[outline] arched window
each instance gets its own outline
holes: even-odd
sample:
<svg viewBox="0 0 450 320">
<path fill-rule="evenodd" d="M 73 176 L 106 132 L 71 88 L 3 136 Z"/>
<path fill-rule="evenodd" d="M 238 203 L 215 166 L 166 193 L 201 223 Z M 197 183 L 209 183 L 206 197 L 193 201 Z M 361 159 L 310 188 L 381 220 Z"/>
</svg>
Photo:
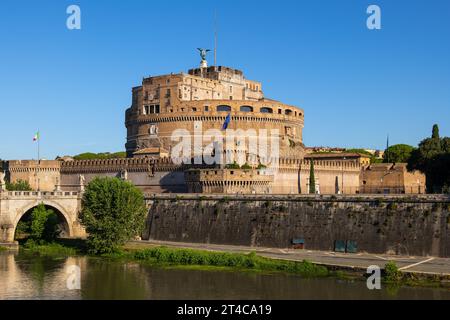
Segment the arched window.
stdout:
<svg viewBox="0 0 450 320">
<path fill-rule="evenodd" d="M 249 106 L 241 106 L 240 109 L 241 112 L 253 112 L 253 107 Z"/>
<path fill-rule="evenodd" d="M 217 112 L 231 112 L 232 108 L 230 106 L 224 105 L 220 105 L 218 106 L 217 107 Z"/>
<path fill-rule="evenodd" d="M 286 115 L 291 116 L 293 112 L 291 111 L 293 110 L 287 109 L 286 108 L 285 113 Z"/>
<path fill-rule="evenodd" d="M 264 107 L 260 109 L 260 112 L 263 113 L 273 113 L 273 109 L 266 107 Z"/>
</svg>

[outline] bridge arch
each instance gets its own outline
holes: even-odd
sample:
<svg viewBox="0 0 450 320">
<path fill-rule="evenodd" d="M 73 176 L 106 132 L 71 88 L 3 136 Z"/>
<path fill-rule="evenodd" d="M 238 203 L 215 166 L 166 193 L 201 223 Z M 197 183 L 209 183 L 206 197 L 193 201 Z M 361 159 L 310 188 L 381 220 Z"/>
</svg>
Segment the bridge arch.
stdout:
<svg viewBox="0 0 450 320">
<path fill-rule="evenodd" d="M 41 204 L 43 204 L 48 207 L 57 211 L 64 219 L 68 229 L 68 236 L 73 238 L 74 234 L 73 225 L 74 220 L 71 216 L 61 205 L 54 201 L 48 200 L 42 199 L 44 200 L 34 200 L 21 208 L 18 212 L 13 222 L 13 236 L 15 233 L 15 231 L 20 220 L 31 210 L 35 208 Z"/>
</svg>

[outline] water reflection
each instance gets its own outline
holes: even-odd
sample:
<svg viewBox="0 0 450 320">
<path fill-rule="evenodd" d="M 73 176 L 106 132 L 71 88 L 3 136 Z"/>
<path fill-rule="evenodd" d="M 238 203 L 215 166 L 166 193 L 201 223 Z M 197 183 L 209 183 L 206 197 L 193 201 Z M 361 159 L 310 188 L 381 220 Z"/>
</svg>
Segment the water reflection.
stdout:
<svg viewBox="0 0 450 320">
<path fill-rule="evenodd" d="M 174 269 L 162 269 L 145 266 L 134 263 L 122 263 L 93 258 L 77 257 L 59 259 L 23 254 L 0 253 L 0 299 L 446 299 L 450 300 L 450 290 L 415 288 L 403 288 L 392 290 L 369 291 L 363 282 L 358 281 L 352 282 L 333 279 L 305 279 L 289 275 L 265 275 L 249 273 L 197 271 Z M 81 268 L 81 290 L 67 290 L 67 268 L 73 264 Z"/>
</svg>

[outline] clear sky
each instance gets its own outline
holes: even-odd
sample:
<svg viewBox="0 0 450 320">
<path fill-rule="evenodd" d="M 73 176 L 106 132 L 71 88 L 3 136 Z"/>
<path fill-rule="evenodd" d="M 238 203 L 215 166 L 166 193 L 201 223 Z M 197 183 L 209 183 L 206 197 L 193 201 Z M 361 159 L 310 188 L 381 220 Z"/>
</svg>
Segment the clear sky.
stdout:
<svg viewBox="0 0 450 320">
<path fill-rule="evenodd" d="M 450 135 L 450 1 L 446 0 L 291 0 L 264 1 L 258 0 L 191 0 L 187 1 L 123 0 L 43 0 L 39 1 L 0 0 L 0 159 L 23 159 L 36 158 L 36 146 L 32 141 L 35 131 L 40 128 L 42 156 L 49 159 L 59 155 L 71 155 L 87 151 L 96 152 L 124 150 L 125 138 L 124 113 L 131 103 L 131 87 L 139 85 L 144 76 L 186 71 L 199 65 L 198 47 L 213 48 L 214 10 L 218 13 L 219 48 L 218 64 L 242 69 L 249 79 L 262 81 L 265 96 L 302 107 L 305 111 L 304 143 L 309 146 L 329 146 L 385 148 L 388 133 L 391 144 L 404 143 L 415 145 L 423 138 L 431 134 L 432 124 L 439 123 L 442 135 Z M 382 12 L 382 30 L 368 30 L 366 26 L 366 9 L 371 4 L 380 5 Z M 73 3 L 81 7 L 81 30 L 67 30 L 66 25 L 66 8 Z"/>
</svg>

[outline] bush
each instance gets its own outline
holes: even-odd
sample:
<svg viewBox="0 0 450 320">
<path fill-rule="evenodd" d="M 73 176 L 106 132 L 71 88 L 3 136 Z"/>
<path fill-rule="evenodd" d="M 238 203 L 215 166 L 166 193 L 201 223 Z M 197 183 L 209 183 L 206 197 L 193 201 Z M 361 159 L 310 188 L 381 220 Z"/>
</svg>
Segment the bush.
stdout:
<svg viewBox="0 0 450 320">
<path fill-rule="evenodd" d="M 400 272 L 395 262 L 389 261 L 385 266 L 385 278 L 386 282 L 393 283 L 398 283 L 402 281 L 403 275 L 401 271 Z"/>
<path fill-rule="evenodd" d="M 88 235 L 87 245 L 90 253 L 97 254 L 106 254 L 115 252 L 119 247 L 142 233 L 144 226 L 147 210 L 144 201 L 144 197 L 141 191 L 129 182 L 121 180 L 117 178 L 96 178 L 87 185 L 82 201 L 82 211 L 80 217 L 82 223 L 86 228 Z"/>
<path fill-rule="evenodd" d="M 32 191 L 32 189 L 28 181 L 21 180 L 17 180 L 17 181 L 12 183 L 6 182 L 6 189 L 9 191 Z"/>
</svg>

